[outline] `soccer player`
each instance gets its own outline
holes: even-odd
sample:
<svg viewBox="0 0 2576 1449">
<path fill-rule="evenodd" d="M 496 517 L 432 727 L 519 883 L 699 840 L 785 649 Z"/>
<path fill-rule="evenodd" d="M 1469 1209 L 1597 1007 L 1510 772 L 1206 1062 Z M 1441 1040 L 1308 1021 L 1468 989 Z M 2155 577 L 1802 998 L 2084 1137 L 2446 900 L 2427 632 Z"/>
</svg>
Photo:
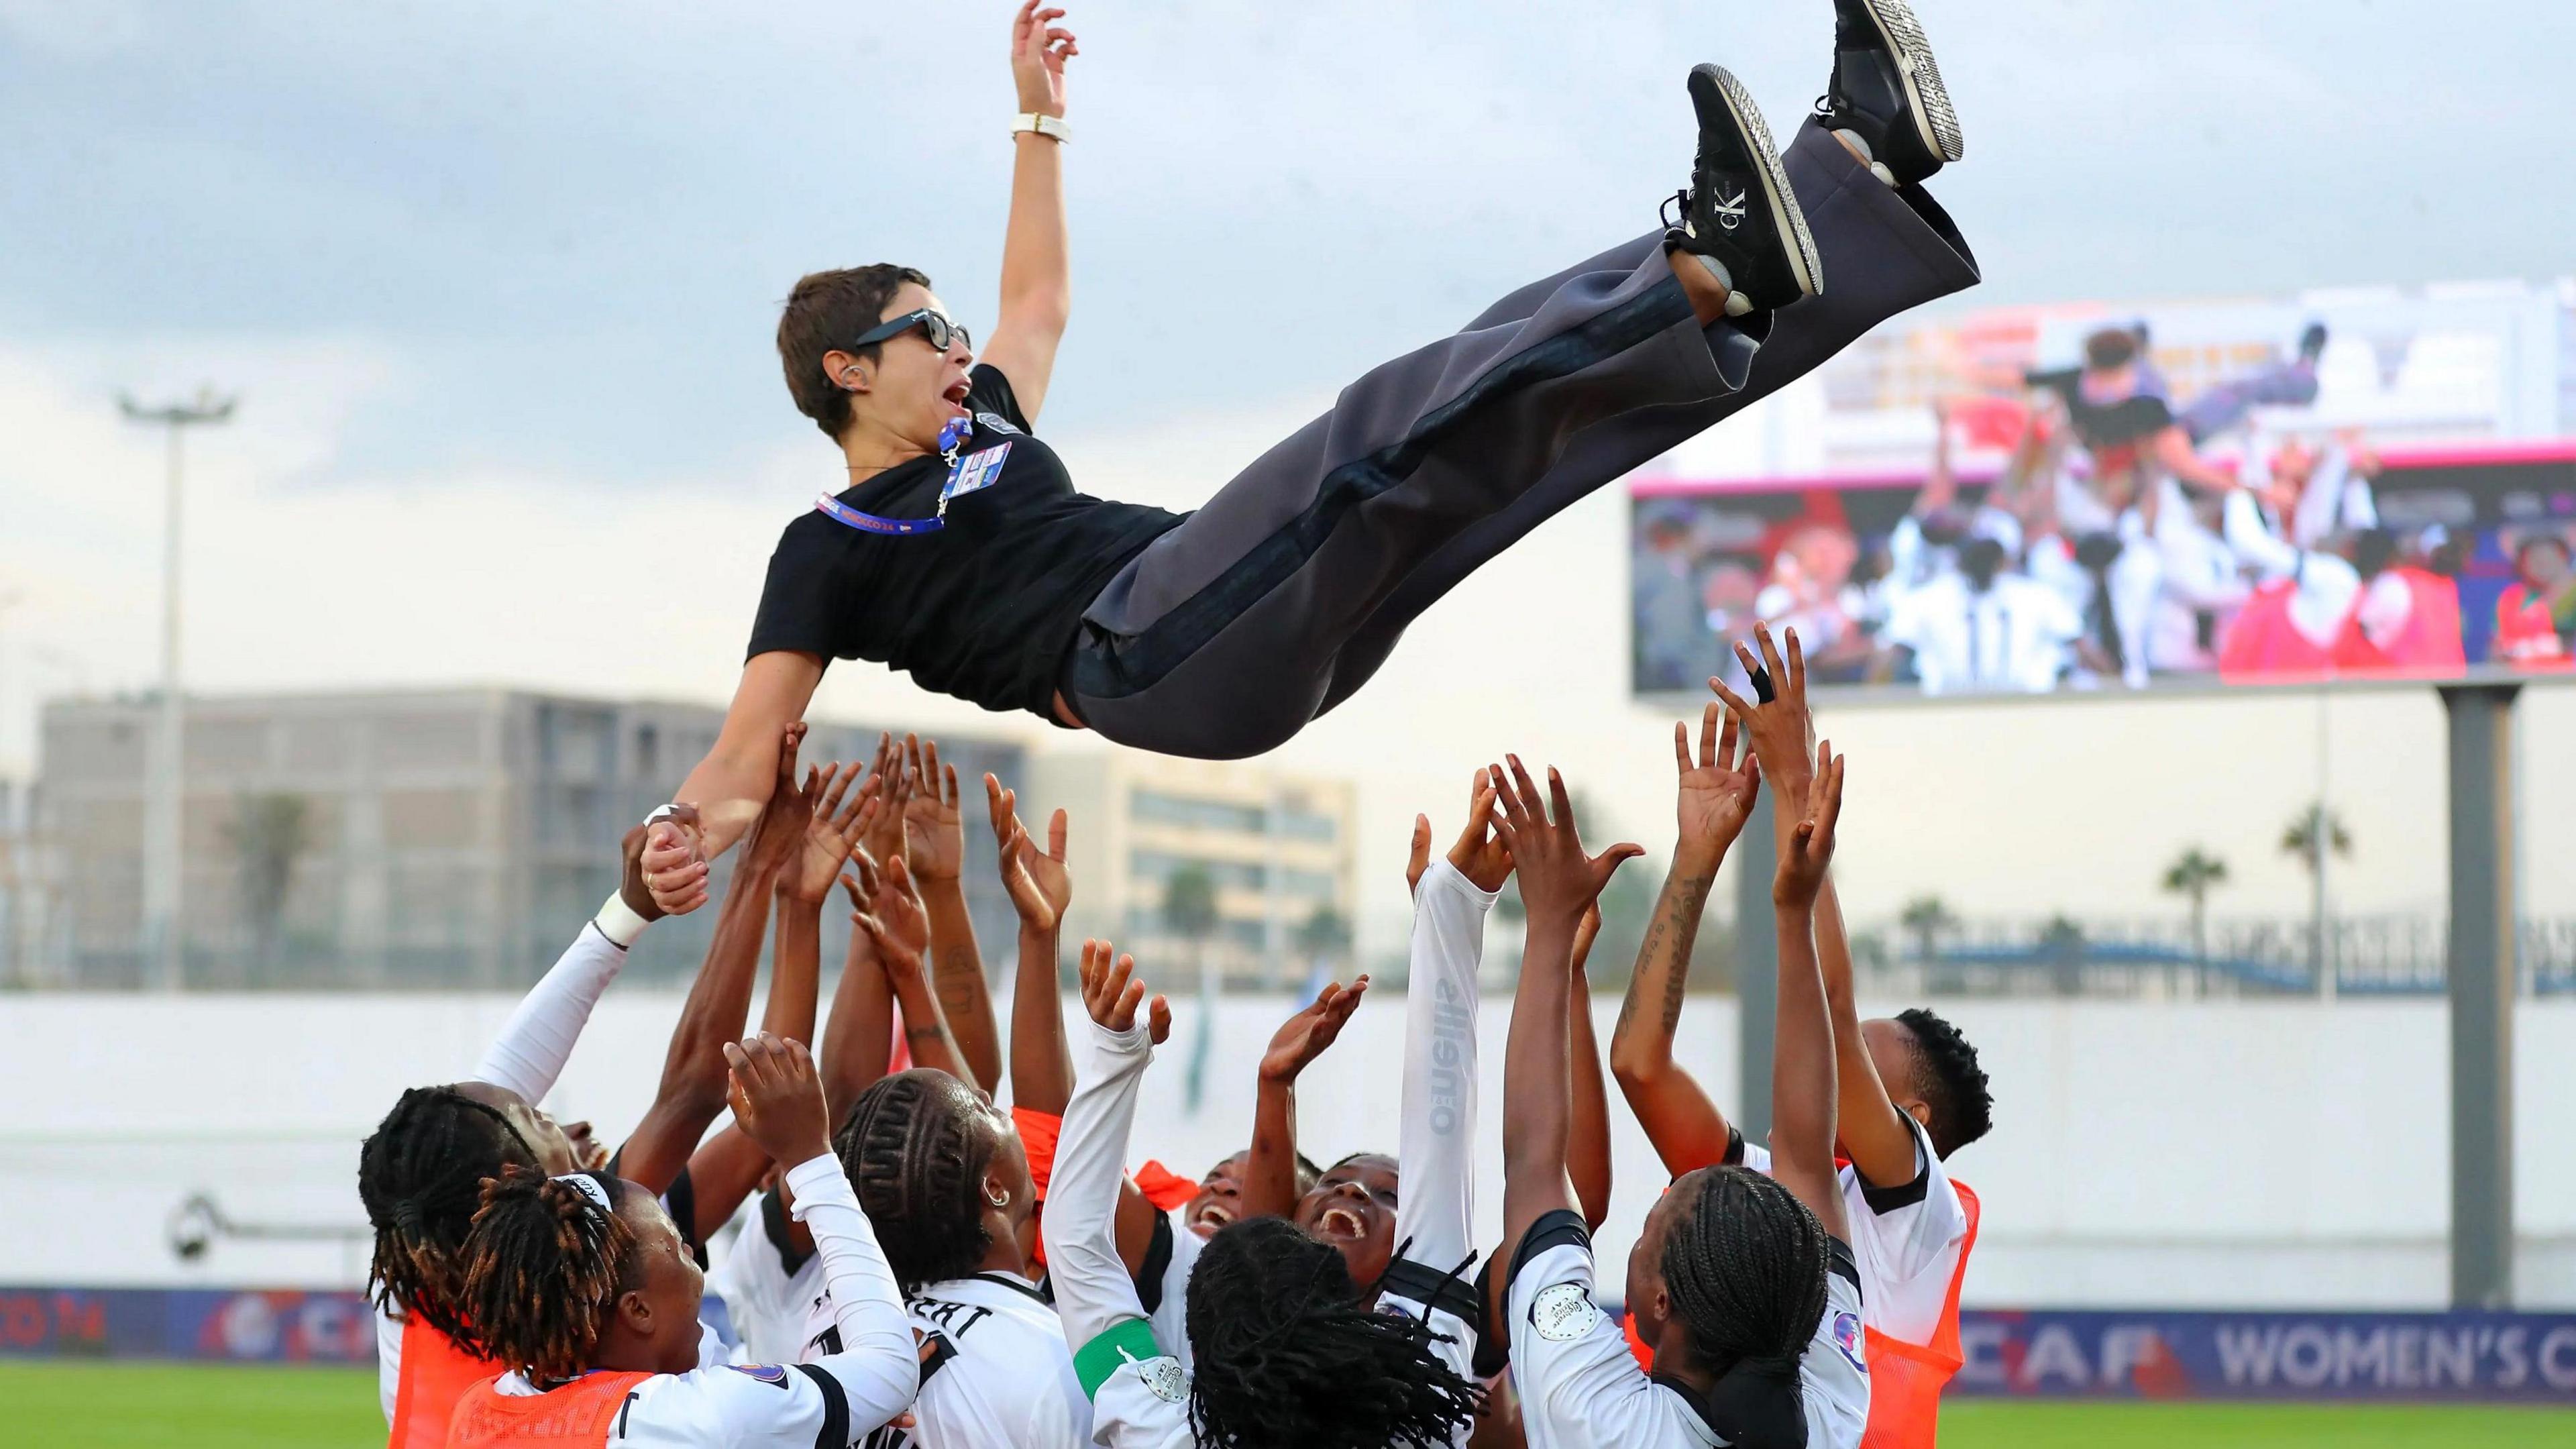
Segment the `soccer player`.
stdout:
<svg viewBox="0 0 2576 1449">
<path fill-rule="evenodd" d="M 539 1104 L 551 1089 L 600 996 L 617 975 L 633 942 L 662 911 L 643 884 L 642 831 L 626 837 L 624 882 L 514 1011 L 468 1081 L 405 1091 L 360 1149 L 359 1190 L 375 1238 L 370 1273 L 378 1307 L 379 1402 L 388 1420 L 390 1449 L 422 1449 L 444 1443 L 450 1412 L 462 1391 L 501 1368 L 484 1353 L 477 1328 L 457 1302 L 460 1253 L 483 1182 L 513 1164 L 552 1175 L 605 1165 L 595 1151 L 584 1155 Z M 782 777 L 752 832 L 703 964 L 682 1007 L 653 1104 L 614 1160 L 624 1176 L 664 1195 L 694 1257 L 717 1222 L 701 1222 L 691 1200 L 687 1158 L 725 1098 L 723 1049 L 743 1028 L 773 880 L 804 839 L 816 801 L 797 789 L 793 775 L 803 724 L 786 729 L 776 763 Z M 702 872 L 682 888 L 703 892 Z"/>
<path fill-rule="evenodd" d="M 1848 941 L 1830 877 L 1818 891 L 1814 937 L 1831 1018 L 1838 1097 L 1839 1190 L 1861 1284 L 1872 1366 L 1871 1443 L 1909 1449 L 1933 1442 L 1940 1388 L 1958 1368 L 1957 1299 L 1977 1227 L 1975 1195 L 1949 1178 L 1944 1159 L 1991 1128 L 1991 1097 L 1973 1048 L 1952 1025 L 1926 1009 L 1863 1022 L 1856 1015 Z M 1614 1075 L 1663 1161 L 1676 1178 L 1715 1163 L 1769 1170 L 1776 1153 L 1745 1141 L 1671 1055 L 1690 949 L 1715 869 L 1742 826 L 1760 778 L 1767 778 L 1783 802 L 1805 799 L 1813 789 L 1806 671 L 1797 635 L 1788 634 L 1785 660 L 1766 629 L 1756 629 L 1759 659 L 1747 651 L 1742 662 L 1774 699 L 1751 704 L 1716 684 L 1731 714 L 1713 752 L 1704 713 L 1698 763 L 1680 762 L 1680 841 L 1611 1046 Z M 1787 807 L 1774 811 L 1775 841 L 1784 852 L 1792 845 L 1798 816 Z M 1738 721 L 1751 753 L 1735 759 Z"/>
<path fill-rule="evenodd" d="M 726 1048 L 735 1121 L 772 1159 L 787 1163 L 798 1217 L 815 1237 L 833 1295 L 841 1351 L 791 1367 L 701 1364 L 698 1309 L 704 1279 L 681 1235 L 648 1186 L 597 1172 L 552 1175 L 514 1163 L 486 1186 L 462 1255 L 462 1304 L 495 1356 L 509 1371 L 473 1387 L 460 1400 L 445 1442 L 460 1449 L 536 1440 L 741 1449 L 852 1445 L 905 1412 L 919 1376 L 913 1342 L 885 1257 L 830 1148 L 821 1082 L 803 1045 L 764 1034 Z"/>
<path fill-rule="evenodd" d="M 1554 513 L 1810 370 L 1880 321 L 1977 280 L 1965 243 L 1919 184 L 1961 153 L 1958 127 L 1933 59 L 1900 0 L 1838 0 L 1837 54 L 1826 105 L 1781 156 L 1740 84 L 1714 65 L 1690 72 L 1698 150 L 1674 227 L 1660 228 L 1512 293 L 1456 334 L 1380 366 L 1344 389 L 1332 411 L 1281 442 L 1187 516 L 1077 494 L 1061 462 L 1034 433 L 1070 302 L 1059 179 L 1067 34 L 1023 7 L 1013 52 L 1022 117 L 995 329 L 980 357 L 917 270 L 885 265 L 810 274 L 791 293 L 778 334 L 790 394 L 843 455 L 845 488 L 787 527 L 772 558 L 737 691 L 718 742 L 676 792 L 703 812 L 684 856 L 721 853 L 766 787 L 767 723 L 800 713 L 830 660 L 863 658 L 909 672 L 922 686 L 1162 753 L 1232 759 L 1270 750 L 1366 683 L 1415 616 Z"/>
<path fill-rule="evenodd" d="M 1530 1447 L 1731 1445 L 1743 1449 L 1849 1449 L 1860 1441 L 1870 1394 L 1860 1339 L 1861 1288 L 1845 1242 L 1844 1211 L 1832 1161 L 1836 1090 L 1834 1047 L 1813 941 L 1813 906 L 1831 855 L 1844 769 L 1826 746 L 1773 883 L 1780 960 L 1774 1088 L 1780 1115 L 1769 1176 L 1722 1164 L 1680 1177 L 1652 1210 L 1628 1262 L 1626 1296 L 1653 1356 L 1652 1378 L 1631 1355 L 1619 1329 L 1595 1303 L 1593 1251 L 1567 1178 L 1567 1028 L 1571 939 L 1581 915 L 1635 844 L 1586 855 L 1563 781 L 1551 770 L 1546 802 L 1516 758 L 1501 803 L 1528 915 L 1528 941 L 1506 1049 L 1504 1211 L 1512 1369 Z"/>
<path fill-rule="evenodd" d="M 1187 1288 L 1188 1363 L 1148 1323 L 1116 1246 L 1117 1185 L 1143 1069 L 1170 1030 L 1169 1004 L 1133 978 L 1133 960 L 1098 942 L 1086 944 L 1081 969 L 1091 1048 L 1066 1119 L 1054 1200 L 1057 1304 L 1084 1392 L 1092 1396 L 1096 1441 L 1113 1449 L 1176 1449 L 1201 1444 L 1257 1449 L 1427 1449 L 1464 1438 L 1482 1395 L 1465 1370 L 1474 1332 L 1467 1322 L 1435 1303 L 1410 1300 L 1391 1287 L 1375 1312 L 1364 1306 L 1340 1251 L 1273 1217 L 1233 1223 L 1211 1237 Z M 1429 1227 L 1464 1242 L 1465 1219 Z"/>
</svg>

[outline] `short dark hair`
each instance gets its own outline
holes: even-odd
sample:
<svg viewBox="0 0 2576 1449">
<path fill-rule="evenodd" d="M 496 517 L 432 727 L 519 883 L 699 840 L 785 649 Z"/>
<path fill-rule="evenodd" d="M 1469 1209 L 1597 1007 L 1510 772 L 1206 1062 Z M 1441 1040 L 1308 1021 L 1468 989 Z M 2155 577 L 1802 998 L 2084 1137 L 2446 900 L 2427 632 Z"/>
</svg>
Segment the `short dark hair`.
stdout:
<svg viewBox="0 0 2576 1449">
<path fill-rule="evenodd" d="M 2096 370 L 2105 370 L 2125 365 L 2137 356 L 2141 339 L 2135 330 L 2128 328 L 2107 328 L 2092 333 L 2085 339 L 2084 348 L 2087 366 Z"/>
<path fill-rule="evenodd" d="M 639 1286 L 641 1275 L 634 1234 L 623 1220 L 570 1180 L 545 1176 L 541 1169 L 514 1165 L 481 1184 L 481 1203 L 463 1253 L 463 1300 L 493 1358 L 524 1373 L 540 1387 L 579 1376 L 596 1365 L 597 1348 L 619 1294 Z M 588 1174 L 620 1206 L 626 1188 L 615 1178 Z"/>
<path fill-rule="evenodd" d="M 1932 1109 L 1927 1130 L 1935 1153 L 1945 1159 L 1957 1149 L 1983 1138 L 1992 1128 L 1992 1104 L 1988 1074 L 1980 1068 L 1977 1051 L 1952 1023 L 1926 1008 L 1912 1008 L 1895 1018 L 1912 1034 L 1916 1069 L 1915 1089 Z"/>
<path fill-rule="evenodd" d="M 918 269 L 885 263 L 816 272 L 799 278 L 784 306 L 776 337 L 787 386 L 799 410 L 836 442 L 850 422 L 849 393 L 823 371 L 823 358 L 828 351 L 849 350 L 849 341 L 877 324 L 895 293 L 907 282 L 929 287 L 930 279 Z M 877 348 L 873 345 L 854 354 L 873 358 Z"/>
<path fill-rule="evenodd" d="M 1434 1355 L 1431 1345 L 1446 1340 L 1419 1317 L 1365 1308 L 1339 1249 L 1309 1237 L 1282 1218 L 1256 1218 L 1228 1225 L 1209 1239 L 1185 1289 L 1185 1328 L 1193 1358 L 1189 1413 L 1195 1441 L 1208 1446 L 1355 1449 L 1444 1446 L 1481 1411 L 1482 1389 Z"/>
<path fill-rule="evenodd" d="M 972 1090 L 940 1070 L 914 1069 L 880 1079 L 858 1096 L 833 1145 L 901 1289 L 908 1294 L 927 1284 L 968 1276 L 979 1269 L 993 1242 L 983 1225 L 982 1179 L 1000 1143 Z"/>
<path fill-rule="evenodd" d="M 369 1276 L 378 1303 L 419 1319 L 469 1351 L 478 1343 L 457 1303 L 462 1283 L 458 1260 L 480 1202 L 480 1184 L 516 1165 L 537 1168 L 538 1155 L 501 1112 L 448 1086 L 408 1088 L 361 1147 L 357 1185 L 375 1238 Z"/>
</svg>

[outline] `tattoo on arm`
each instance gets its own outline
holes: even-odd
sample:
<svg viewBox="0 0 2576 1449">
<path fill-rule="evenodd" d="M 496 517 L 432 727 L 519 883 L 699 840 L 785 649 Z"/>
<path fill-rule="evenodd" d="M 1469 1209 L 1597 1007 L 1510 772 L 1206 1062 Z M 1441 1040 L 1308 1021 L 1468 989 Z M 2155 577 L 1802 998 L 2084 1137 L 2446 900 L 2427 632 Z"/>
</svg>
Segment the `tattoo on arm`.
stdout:
<svg viewBox="0 0 2576 1449">
<path fill-rule="evenodd" d="M 1678 937 L 1673 947 L 1676 957 L 1666 975 L 1661 1028 L 1668 1038 L 1676 1029 L 1684 1001 L 1689 961 L 1709 889 L 1705 881 L 1680 881 L 1665 912 L 1659 912 L 1653 928 L 1658 937 L 1668 929 Z"/>
</svg>

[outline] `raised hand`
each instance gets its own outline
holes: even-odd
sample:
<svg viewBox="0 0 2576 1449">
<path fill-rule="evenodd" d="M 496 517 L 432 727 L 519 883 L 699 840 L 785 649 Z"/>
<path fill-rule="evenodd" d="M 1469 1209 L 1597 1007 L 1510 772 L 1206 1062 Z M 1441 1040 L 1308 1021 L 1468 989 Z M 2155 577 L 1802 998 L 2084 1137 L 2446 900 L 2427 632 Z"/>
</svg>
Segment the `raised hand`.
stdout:
<svg viewBox="0 0 2576 1449">
<path fill-rule="evenodd" d="M 801 853 L 781 875 L 779 890 L 801 903 L 818 906 L 824 901 L 879 806 L 872 786 L 850 789 L 862 769 L 854 762 L 846 765 L 830 764 L 810 769 L 803 793 L 814 801 Z"/>
<path fill-rule="evenodd" d="M 1761 767 L 1749 748 L 1738 757 L 1738 718 L 1713 702 L 1703 708 L 1696 763 L 1691 756 L 1686 725 L 1675 723 L 1674 744 L 1678 775 L 1676 867 L 1696 876 L 1713 873 L 1743 828 L 1758 794 Z"/>
<path fill-rule="evenodd" d="M 1498 891 L 1511 874 L 1513 862 L 1510 850 L 1496 831 L 1496 796 L 1494 778 L 1487 770 L 1478 769 L 1471 784 L 1471 803 L 1463 829 L 1446 854 L 1450 864 L 1480 889 L 1489 892 Z M 1408 890 L 1418 890 L 1419 880 L 1427 869 L 1431 830 L 1427 816 L 1417 815 L 1407 870 Z"/>
<path fill-rule="evenodd" d="M 1803 813 L 1781 851 L 1773 885 L 1774 905 L 1803 909 L 1811 908 L 1823 886 L 1835 847 L 1835 833 L 1842 801 L 1844 780 L 1844 758 L 1833 754 L 1829 740 L 1819 746 L 1804 799 L 1800 804 Z"/>
<path fill-rule="evenodd" d="M 1744 720 L 1751 750 L 1783 800 L 1795 803 L 1804 789 L 1815 746 L 1803 650 L 1794 628 L 1786 629 L 1786 656 L 1775 643 L 1766 624 L 1755 624 L 1759 658 L 1739 640 L 1735 650 L 1750 679 L 1769 682 L 1773 698 L 1748 703 L 1715 677 L 1708 683 L 1733 714 Z M 1761 683 L 1755 683 L 1756 694 L 1762 693 Z"/>
<path fill-rule="evenodd" d="M 1347 987 L 1327 982 L 1315 1001 L 1291 1016 L 1275 1033 L 1260 1062 L 1259 1075 L 1263 1081 L 1290 1082 L 1335 1042 L 1369 985 L 1369 978 L 1363 974 Z"/>
<path fill-rule="evenodd" d="M 1047 846 L 1042 853 L 1016 815 L 1016 793 L 1002 788 L 995 775 L 985 775 L 992 826 L 996 838 L 1001 879 L 1025 929 L 1048 933 L 1058 928 L 1073 896 L 1065 848 L 1070 823 L 1066 812 L 1060 808 L 1050 815 Z"/>
<path fill-rule="evenodd" d="M 655 916 L 684 914 L 705 903 L 708 897 L 708 863 L 703 853 L 701 821 L 694 803 L 675 803 L 665 817 L 646 826 L 635 866 L 656 909 Z"/>
<path fill-rule="evenodd" d="M 727 1042 L 722 1049 L 729 1069 L 728 1097 L 736 1123 L 772 1161 L 785 1169 L 830 1153 L 828 1115 L 819 1076 L 804 1044 L 765 1032 L 736 1044 Z"/>
<path fill-rule="evenodd" d="M 928 917 L 901 855 L 889 859 L 877 872 L 877 884 L 865 908 L 853 912 L 853 921 L 870 940 L 891 981 L 920 977 L 929 939 Z"/>
<path fill-rule="evenodd" d="M 1065 110 L 1065 60 L 1079 52 L 1076 39 L 1070 31 L 1052 24 L 1066 13 L 1062 8 L 1039 9 L 1038 0 L 1025 0 L 1013 24 L 1011 63 L 1019 110 L 1062 118 Z"/>
<path fill-rule="evenodd" d="M 1139 1006 L 1144 1003 L 1147 989 L 1141 980 L 1133 980 L 1134 964 L 1132 956 L 1118 955 L 1110 942 L 1086 939 L 1081 952 L 1079 971 L 1085 1007 L 1094 1023 L 1109 1031 L 1123 1033 L 1133 1028 Z M 1149 1039 L 1158 1046 L 1169 1038 L 1171 1016 L 1168 999 L 1154 994 L 1148 1012 Z"/>
<path fill-rule="evenodd" d="M 1595 901 L 1623 861 L 1645 854 L 1641 846 L 1623 841 L 1592 857 L 1584 852 L 1569 795 L 1559 773 L 1551 767 L 1545 801 L 1517 756 L 1508 756 L 1509 775 L 1501 765 L 1488 767 L 1502 810 L 1496 829 L 1518 870 L 1522 899 L 1534 932 L 1543 923 L 1557 924 L 1571 934 L 1586 909 Z"/>
<path fill-rule="evenodd" d="M 782 871 L 801 849 L 820 795 L 816 780 L 810 775 L 804 787 L 798 787 L 795 774 L 797 753 L 808 727 L 800 721 L 785 728 L 776 775 L 769 797 L 746 838 L 744 868 L 774 874 Z"/>
<path fill-rule="evenodd" d="M 868 785 L 877 792 L 882 804 L 876 816 L 862 834 L 859 847 L 873 860 L 882 862 L 903 851 L 905 839 L 905 811 L 910 800 L 909 775 L 905 768 L 901 745 L 887 732 L 882 732 L 868 778 Z"/>
<path fill-rule="evenodd" d="M 913 876 L 923 883 L 955 881 L 962 870 L 964 839 L 957 776 L 953 765 L 942 768 L 936 743 L 908 735 L 904 743 L 906 780 L 910 796 L 904 807 L 905 854 Z"/>
<path fill-rule="evenodd" d="M 639 825 L 627 831 L 621 842 L 622 865 L 619 895 L 626 906 L 647 922 L 662 918 L 668 913 L 655 897 L 646 879 L 644 864 L 645 845 L 650 833 L 647 827 Z"/>
</svg>

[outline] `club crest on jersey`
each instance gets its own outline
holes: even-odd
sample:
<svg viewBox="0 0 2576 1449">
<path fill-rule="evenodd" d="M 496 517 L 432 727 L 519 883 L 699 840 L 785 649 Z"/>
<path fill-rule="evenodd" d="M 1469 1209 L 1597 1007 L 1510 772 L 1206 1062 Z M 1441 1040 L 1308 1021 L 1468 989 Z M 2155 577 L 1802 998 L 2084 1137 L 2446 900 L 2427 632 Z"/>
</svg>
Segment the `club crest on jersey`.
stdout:
<svg viewBox="0 0 2576 1449">
<path fill-rule="evenodd" d="M 745 1376 L 773 1386 L 783 1388 L 787 1387 L 788 1368 L 780 1365 L 725 1365 L 734 1371 Z"/>
<path fill-rule="evenodd" d="M 1148 1360 L 1135 1361 L 1139 1380 L 1148 1391 L 1167 1403 L 1181 1403 L 1187 1398 L 1189 1386 L 1187 1376 L 1176 1357 L 1167 1355 Z"/>
<path fill-rule="evenodd" d="M 1581 1284 L 1569 1282 L 1553 1285 L 1541 1291 L 1532 1303 L 1530 1318 L 1533 1329 L 1544 1338 L 1558 1342 L 1574 1341 L 1590 1333 L 1603 1316 Z"/>
<path fill-rule="evenodd" d="M 1863 1343 L 1864 1337 L 1862 1326 L 1857 1315 L 1849 1312 L 1837 1312 L 1833 1325 L 1833 1338 L 1838 1351 L 1861 1373 L 1868 1374 Z"/>
<path fill-rule="evenodd" d="M 959 458 L 952 466 L 942 495 L 943 501 L 977 491 L 997 481 L 1013 444 L 1006 442 Z"/>
</svg>

